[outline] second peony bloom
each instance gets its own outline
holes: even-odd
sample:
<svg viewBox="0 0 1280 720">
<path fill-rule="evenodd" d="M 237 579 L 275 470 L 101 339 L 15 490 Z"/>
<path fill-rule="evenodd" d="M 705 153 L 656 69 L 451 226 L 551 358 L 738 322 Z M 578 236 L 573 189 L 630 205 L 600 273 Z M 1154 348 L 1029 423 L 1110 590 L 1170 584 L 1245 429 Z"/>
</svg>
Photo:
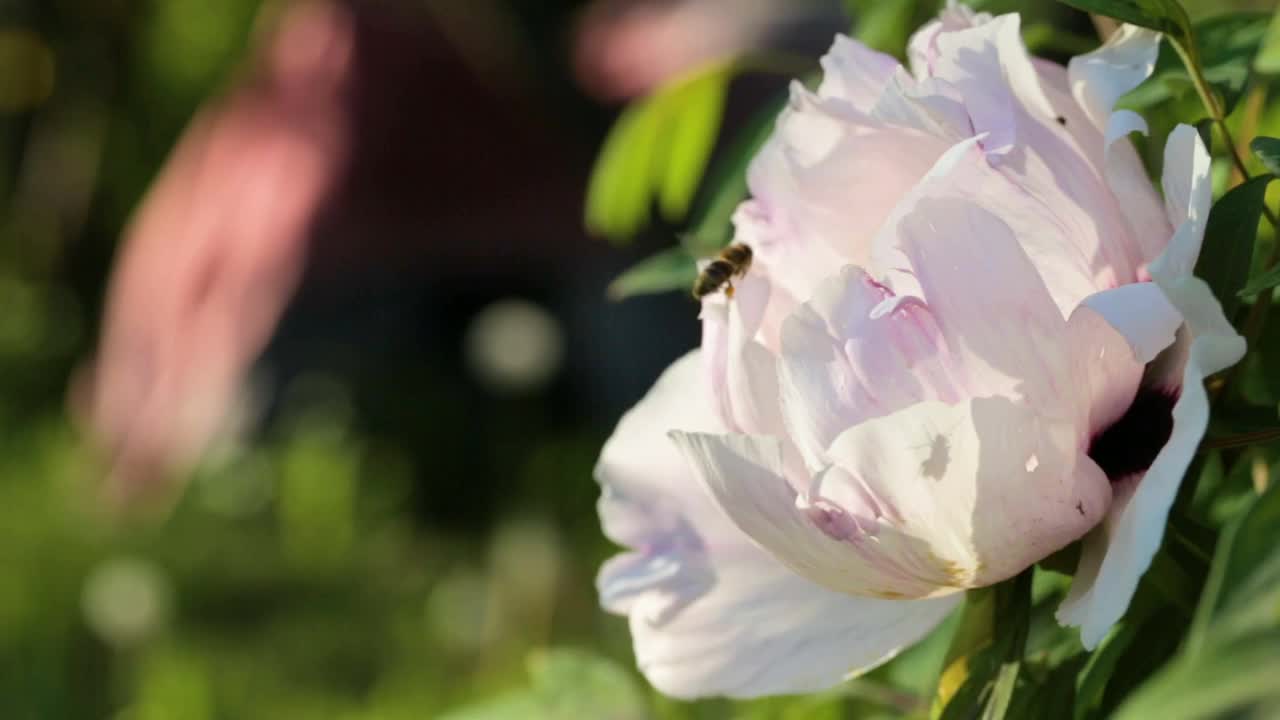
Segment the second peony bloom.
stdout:
<svg viewBox="0 0 1280 720">
<path fill-rule="evenodd" d="M 1018 15 L 990 16 L 955 6 L 913 36 L 909 72 L 892 59 L 842 37 L 823 60 L 824 77 L 816 93 L 799 85 L 749 172 L 750 197 L 735 215 L 736 240 L 754 248 L 756 262 L 733 294 L 703 300 L 703 348 L 677 363 L 617 429 L 597 468 L 605 533 L 629 549 L 602 569 L 598 583 L 605 608 L 629 615 L 639 666 L 659 689 L 677 696 L 745 696 L 814 690 L 875 666 L 933 629 L 968 589 L 1005 580 L 1075 540 L 1082 540 L 1082 561 L 1059 617 L 1094 647 L 1121 616 L 1160 542 L 1169 506 L 1208 421 L 1203 378 L 1238 361 L 1245 348 L 1205 284 L 1192 275 L 1210 206 L 1209 157 L 1194 130 L 1180 126 L 1165 148 L 1162 203 L 1126 137 L 1146 127 L 1140 117 L 1112 106 L 1152 71 L 1159 37 L 1126 25 L 1105 46 L 1062 67 L 1031 58 L 1021 42 Z"/>
</svg>

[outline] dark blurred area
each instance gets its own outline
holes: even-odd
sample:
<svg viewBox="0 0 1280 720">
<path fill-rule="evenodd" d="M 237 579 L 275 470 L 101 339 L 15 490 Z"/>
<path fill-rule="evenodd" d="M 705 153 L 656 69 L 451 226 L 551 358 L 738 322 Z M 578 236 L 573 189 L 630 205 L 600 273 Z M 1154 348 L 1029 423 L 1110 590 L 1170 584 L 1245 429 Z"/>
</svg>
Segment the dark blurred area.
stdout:
<svg viewBox="0 0 1280 720">
<path fill-rule="evenodd" d="M 815 59 L 845 22 L 837 4 L 714 1 L 444 2 L 14 0 L 0 5 L 0 581 L 0 718 L 434 717 L 564 673 L 586 698 L 646 694 L 632 669 L 624 624 L 597 611 L 591 579 L 607 548 L 596 523 L 591 465 L 615 421 L 670 361 L 698 342 L 697 305 L 676 293 L 608 303 L 604 288 L 623 268 L 671 242 L 677 227 L 657 226 L 624 248 L 590 238 L 582 231 L 582 197 L 595 152 L 620 104 L 702 63 L 753 49 L 780 48 Z M 730 97 L 726 135 L 787 82 L 777 76 L 742 78 Z"/>
</svg>

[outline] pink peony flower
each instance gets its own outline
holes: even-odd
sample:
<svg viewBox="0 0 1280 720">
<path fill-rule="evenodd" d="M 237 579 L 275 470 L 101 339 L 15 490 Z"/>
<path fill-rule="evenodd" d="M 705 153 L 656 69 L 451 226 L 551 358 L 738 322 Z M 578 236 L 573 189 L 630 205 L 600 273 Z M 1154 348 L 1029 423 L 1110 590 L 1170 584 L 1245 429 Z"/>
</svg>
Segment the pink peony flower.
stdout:
<svg viewBox="0 0 1280 720">
<path fill-rule="evenodd" d="M 1169 506 L 1208 420 L 1203 378 L 1238 361 L 1245 348 L 1205 284 L 1192 276 L 1211 200 L 1208 156 L 1193 128 L 1179 127 L 1166 147 L 1163 207 L 1125 136 L 1146 126 L 1137 114 L 1111 111 L 1116 99 L 1151 73 L 1159 37 L 1127 26 L 1103 47 L 1063 68 L 1030 58 L 1020 40 L 1018 15 L 994 17 L 953 6 L 913 37 L 910 74 L 893 60 L 840 37 L 822 63 L 826 74 L 816 93 L 797 85 L 773 135 L 749 169 L 752 196 L 736 214 L 737 240 L 753 246 L 757 261 L 732 298 L 704 299 L 703 375 L 686 386 L 707 388 L 710 398 L 667 388 L 686 372 L 683 359 L 635 411 L 645 422 L 624 420 L 605 450 L 598 473 L 606 532 L 633 551 L 621 557 L 635 567 L 698 567 L 696 578 L 620 573 L 616 558 L 600 574 L 606 608 L 629 614 L 642 669 L 662 690 L 668 673 L 679 673 L 678 695 L 759 694 L 804 690 L 874 666 L 931 629 L 963 590 L 999 582 L 1083 537 L 1081 566 L 1059 616 L 1094 647 L 1123 612 L 1160 542 Z M 817 617 L 780 607 L 765 628 L 742 620 L 771 607 L 714 549 L 730 545 L 725 521 L 793 575 L 774 581 L 794 593 L 819 587 L 844 598 Z M 656 460 L 664 429 L 688 461 L 684 468 Z M 757 672 L 747 685 L 727 681 L 749 656 Z M 628 533 L 619 532 L 618 495 L 626 499 Z M 871 609 L 893 619 L 864 630 Z M 840 655 L 821 649 L 838 627 Z M 697 641 L 680 625 L 699 617 Z M 699 498 L 689 486 L 694 477 L 709 495 Z M 624 475 L 615 457 L 634 458 Z M 628 603 L 610 602 L 624 587 Z M 763 643 L 755 632 L 778 632 Z"/>
</svg>

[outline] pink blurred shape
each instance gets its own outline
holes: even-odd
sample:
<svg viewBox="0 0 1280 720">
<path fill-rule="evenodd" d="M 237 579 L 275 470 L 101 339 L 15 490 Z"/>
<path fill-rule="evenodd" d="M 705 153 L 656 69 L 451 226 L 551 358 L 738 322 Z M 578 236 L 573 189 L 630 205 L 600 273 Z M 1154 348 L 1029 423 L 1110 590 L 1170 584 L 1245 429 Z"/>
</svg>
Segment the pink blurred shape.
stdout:
<svg viewBox="0 0 1280 720">
<path fill-rule="evenodd" d="M 73 403 L 109 461 L 108 498 L 119 505 L 162 492 L 194 465 L 227 423 L 238 403 L 247 370 L 264 347 L 299 281 L 312 220 L 347 161 L 350 118 L 347 100 L 354 58 L 354 25 L 352 15 L 332 1 L 316 0 L 290 5 L 264 39 L 249 71 L 225 97 L 207 103 L 189 126 L 144 201 L 127 232 L 111 279 L 98 356 L 73 393 Z"/>
<path fill-rule="evenodd" d="M 772 39 L 773 32 L 821 6 L 811 2 L 778 2 L 774 0 L 598 0 L 585 13 L 579 26 L 575 46 L 574 68 L 579 81 L 589 93 L 606 100 L 621 100 L 645 95 L 669 80 L 704 64 L 766 47 Z"/>
</svg>

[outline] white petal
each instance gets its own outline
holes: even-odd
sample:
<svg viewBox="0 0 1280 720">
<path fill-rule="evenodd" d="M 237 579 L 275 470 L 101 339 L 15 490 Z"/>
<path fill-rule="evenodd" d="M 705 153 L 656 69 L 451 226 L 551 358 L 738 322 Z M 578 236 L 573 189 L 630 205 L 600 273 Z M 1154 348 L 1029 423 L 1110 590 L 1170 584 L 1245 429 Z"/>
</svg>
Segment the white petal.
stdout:
<svg viewBox="0 0 1280 720">
<path fill-rule="evenodd" d="M 843 507 L 856 507 L 857 495 L 871 498 L 857 514 L 873 516 L 874 523 L 859 518 L 859 525 L 875 542 L 861 545 L 903 580 L 914 579 L 942 587 L 965 588 L 983 586 L 1011 577 L 1036 561 L 1079 538 L 1101 518 L 1110 501 L 1110 486 L 1099 467 L 1081 455 L 1073 426 L 1044 417 L 1023 404 L 1000 398 L 983 398 L 956 405 L 928 403 L 852 428 L 840 437 L 828 452 L 845 474 L 822 484 L 823 497 Z"/>
<path fill-rule="evenodd" d="M 1150 269 L 1153 278 L 1162 278 L 1166 282 L 1191 275 L 1199 256 L 1212 200 L 1211 161 L 1209 154 L 1195 129 L 1188 125 L 1179 125 L 1170 134 L 1165 149 L 1162 179 L 1168 220 L 1177 229 L 1164 254 L 1152 263 Z"/>
<path fill-rule="evenodd" d="M 665 433 L 670 426 L 719 430 L 723 427 L 709 405 L 696 351 L 676 362 L 641 402 L 625 416 L 606 446 L 596 472 L 605 492 L 599 505 L 607 534 L 635 549 L 614 557 L 603 565 L 597 583 L 604 608 L 629 616 L 638 665 L 655 686 L 667 694 L 688 698 L 719 695 L 742 697 L 815 691 L 835 685 L 847 675 L 875 667 L 927 633 L 951 610 L 958 598 L 917 602 L 858 599 L 824 589 L 792 573 L 732 525 L 689 471 Z"/>
<path fill-rule="evenodd" d="M 717 586 L 666 623 L 647 623 L 642 613 L 633 613 L 631 625 L 638 665 L 647 678 L 663 693 L 682 698 L 722 695 L 741 698 L 811 692 L 832 687 L 847 678 L 885 662 L 932 630 L 960 600 L 960 596 L 918 601 L 896 601 L 856 598 L 827 590 L 804 580 L 757 550 L 762 558 L 717 559 Z"/>
<path fill-rule="evenodd" d="M 1186 322 L 1175 344 L 1152 362 L 1151 381 L 1181 393 L 1173 409 L 1173 428 L 1169 440 L 1140 480 L 1128 502 L 1116 502 L 1106 522 L 1085 542 L 1082 569 L 1057 615 L 1064 624 L 1080 626 L 1084 645 L 1092 649 L 1125 613 L 1140 579 L 1160 545 L 1169 509 L 1206 429 L 1209 416 L 1209 403 L 1203 379 L 1240 361 L 1246 350 L 1245 340 L 1236 333 L 1206 283 L 1191 275 L 1197 258 L 1209 205 L 1207 154 L 1195 131 L 1182 125 L 1171 136 L 1166 150 L 1165 187 L 1171 219 L 1183 218 L 1166 252 L 1152 263 L 1150 270 L 1156 285 Z"/>
<path fill-rule="evenodd" d="M 1135 357 L 1143 364 L 1150 362 L 1173 343 L 1177 332 L 1183 321 L 1181 314 L 1169 301 L 1162 290 L 1155 283 L 1133 283 L 1101 292 L 1086 298 L 1083 304 L 1097 312 L 1128 341 Z"/>
<path fill-rule="evenodd" d="M 938 399 L 958 401 L 961 395 L 945 364 L 949 361 L 939 331 L 928 310 L 917 298 L 898 298 L 859 269 L 851 265 L 822 284 L 810 302 L 798 309 L 784 324 L 780 368 L 783 411 L 789 433 L 813 473 L 828 465 L 824 453 L 841 431 L 867 419 L 884 415 L 916 402 Z"/>
<path fill-rule="evenodd" d="M 698 544 L 698 538 L 690 532 L 686 517 L 697 517 L 701 537 L 738 537 L 738 533 L 689 474 L 683 458 L 667 439 L 667 432 L 675 427 L 696 431 L 721 431 L 725 427 L 714 412 L 702 373 L 700 351 L 693 351 L 672 364 L 640 403 L 622 418 L 613 434 L 605 444 L 595 470 L 595 477 L 603 488 L 598 507 L 605 535 L 619 544 L 635 548 L 651 546 L 656 538 L 662 538 L 664 543 Z"/>
<path fill-rule="evenodd" d="M 1245 353 L 1244 340 L 1232 332 L 1228 335 L 1203 334 L 1191 342 L 1182 377 L 1181 393 L 1173 409 L 1173 429 L 1169 439 L 1137 486 L 1128 502 L 1117 502 L 1105 522 L 1085 543 L 1081 564 L 1084 571 L 1074 580 L 1070 593 L 1057 613 L 1062 623 L 1080 627 L 1082 642 L 1089 649 L 1095 647 L 1125 612 L 1141 578 L 1161 543 L 1167 517 L 1182 480 L 1207 427 L 1210 404 L 1202 382 L 1205 377 L 1236 362 Z M 1221 311 L 1207 286 L 1197 279 L 1190 278 L 1196 289 L 1186 293 L 1199 295 L 1197 314 L 1221 316 Z"/>
<path fill-rule="evenodd" d="M 838 35 L 828 53 L 822 57 L 823 78 L 817 93 L 823 97 L 843 100 L 866 113 L 873 107 L 890 78 L 900 66 L 897 60 L 889 55 L 875 51 L 862 44 L 843 35 Z"/>
<path fill-rule="evenodd" d="M 1113 34 L 1103 46 L 1092 52 L 1071 59 L 1068 69 L 1072 93 L 1099 130 L 1105 128 L 1117 100 L 1123 95 L 1136 87 L 1152 73 L 1158 53 L 1160 33 L 1126 24 Z"/>
</svg>

